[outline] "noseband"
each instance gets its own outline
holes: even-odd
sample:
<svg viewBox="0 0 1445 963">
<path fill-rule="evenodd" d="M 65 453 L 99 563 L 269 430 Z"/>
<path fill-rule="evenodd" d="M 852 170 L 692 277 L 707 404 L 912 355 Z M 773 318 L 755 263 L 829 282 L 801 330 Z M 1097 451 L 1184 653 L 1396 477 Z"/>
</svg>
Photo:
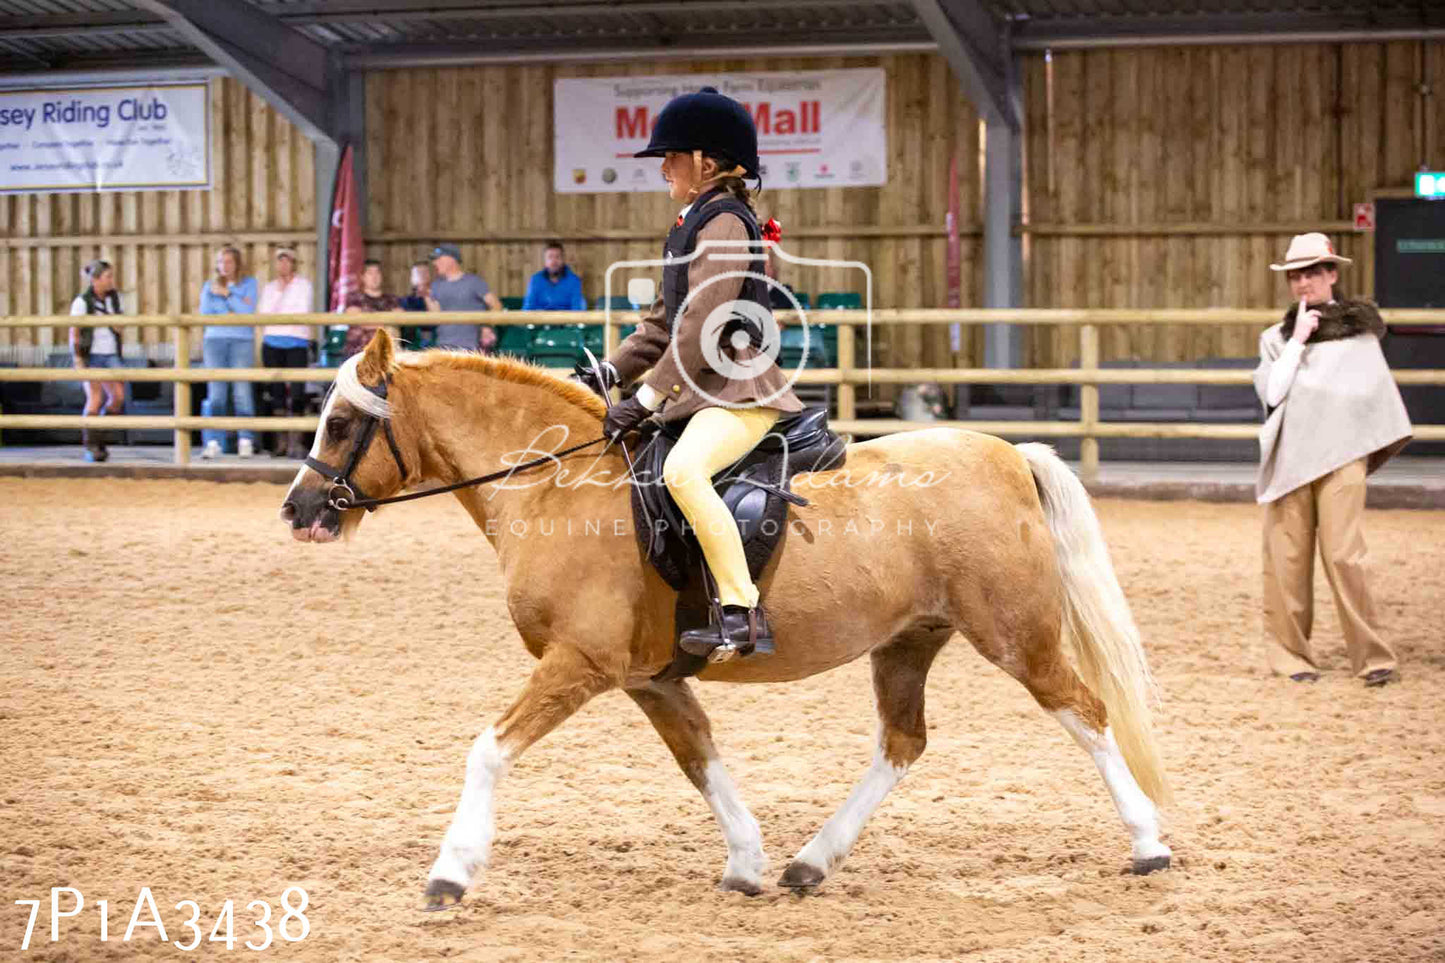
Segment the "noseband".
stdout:
<svg viewBox="0 0 1445 963">
<path fill-rule="evenodd" d="M 404 486 L 407 475 L 405 463 L 395 440 L 390 421 L 366 413 L 366 422 L 356 439 L 344 470 L 340 470 L 310 455 L 305 460 L 305 465 L 332 481 L 327 493 L 327 505 L 340 512 L 356 506 L 358 501 L 372 502 L 352 479 L 352 475 L 365 455 L 380 423 Z M 390 379 L 388 375 L 376 386 L 363 386 L 381 399 L 386 399 Z M 376 509 L 376 504 L 366 504 L 366 510 L 373 513 Z M 325 424 L 318 428 L 324 433 Z"/>
</svg>

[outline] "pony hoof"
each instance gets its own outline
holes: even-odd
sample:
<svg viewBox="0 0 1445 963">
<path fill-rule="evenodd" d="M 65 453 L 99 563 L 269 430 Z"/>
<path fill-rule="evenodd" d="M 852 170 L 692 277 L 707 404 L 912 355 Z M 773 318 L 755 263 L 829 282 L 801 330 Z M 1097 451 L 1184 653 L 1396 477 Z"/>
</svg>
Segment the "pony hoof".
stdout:
<svg viewBox="0 0 1445 963">
<path fill-rule="evenodd" d="M 1147 875 L 1154 872 L 1168 869 L 1171 864 L 1171 855 L 1163 855 L 1146 859 L 1137 859 L 1132 862 L 1131 872 L 1135 875 Z"/>
<path fill-rule="evenodd" d="M 744 879 L 732 877 L 722 879 L 718 886 L 720 890 L 726 892 L 736 892 L 751 897 L 759 895 L 763 892 L 760 884 Z"/>
<path fill-rule="evenodd" d="M 816 866 L 800 861 L 794 861 L 786 869 L 779 880 L 779 886 L 794 889 L 803 889 L 816 887 L 822 884 L 825 878 L 824 872 Z"/>
<path fill-rule="evenodd" d="M 424 910 L 428 912 L 435 912 L 457 907 L 460 903 L 465 889 L 458 884 L 444 879 L 434 879 L 429 882 L 425 892 L 427 900 Z"/>
</svg>

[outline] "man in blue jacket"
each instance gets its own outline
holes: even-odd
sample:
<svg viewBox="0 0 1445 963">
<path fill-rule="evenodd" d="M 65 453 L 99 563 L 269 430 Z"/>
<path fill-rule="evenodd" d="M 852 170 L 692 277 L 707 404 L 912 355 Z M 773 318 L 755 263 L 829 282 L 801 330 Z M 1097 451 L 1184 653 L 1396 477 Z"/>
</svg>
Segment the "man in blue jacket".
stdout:
<svg viewBox="0 0 1445 963">
<path fill-rule="evenodd" d="M 532 275 L 523 303 L 522 310 L 586 310 L 587 304 L 582 292 L 581 278 L 565 264 L 563 243 L 558 240 L 550 240 L 544 250 L 544 268 Z"/>
</svg>

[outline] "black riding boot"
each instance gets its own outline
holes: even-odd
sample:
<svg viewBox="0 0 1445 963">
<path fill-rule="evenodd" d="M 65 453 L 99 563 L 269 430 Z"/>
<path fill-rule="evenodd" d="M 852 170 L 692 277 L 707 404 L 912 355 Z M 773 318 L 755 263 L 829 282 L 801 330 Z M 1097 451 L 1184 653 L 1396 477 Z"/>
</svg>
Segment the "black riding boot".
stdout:
<svg viewBox="0 0 1445 963">
<path fill-rule="evenodd" d="M 775 649 L 773 636 L 764 610 L 761 605 L 751 609 L 742 606 L 724 605 L 721 625 L 710 625 L 705 628 L 688 630 L 681 635 L 678 646 L 688 653 L 705 657 L 712 661 L 724 661 L 734 655 L 770 655 Z"/>
</svg>

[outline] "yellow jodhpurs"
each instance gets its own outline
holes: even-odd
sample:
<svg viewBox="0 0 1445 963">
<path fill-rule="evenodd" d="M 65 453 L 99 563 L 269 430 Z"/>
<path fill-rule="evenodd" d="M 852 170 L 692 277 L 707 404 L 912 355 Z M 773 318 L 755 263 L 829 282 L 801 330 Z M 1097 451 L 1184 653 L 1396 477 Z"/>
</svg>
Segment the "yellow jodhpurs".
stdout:
<svg viewBox="0 0 1445 963">
<path fill-rule="evenodd" d="M 664 483 L 694 531 L 718 585 L 720 603 L 755 608 L 760 594 L 750 578 L 739 528 L 710 480 L 757 446 L 779 418 L 779 410 L 768 408 L 731 409 L 713 406 L 694 413 L 664 464 Z"/>
</svg>

